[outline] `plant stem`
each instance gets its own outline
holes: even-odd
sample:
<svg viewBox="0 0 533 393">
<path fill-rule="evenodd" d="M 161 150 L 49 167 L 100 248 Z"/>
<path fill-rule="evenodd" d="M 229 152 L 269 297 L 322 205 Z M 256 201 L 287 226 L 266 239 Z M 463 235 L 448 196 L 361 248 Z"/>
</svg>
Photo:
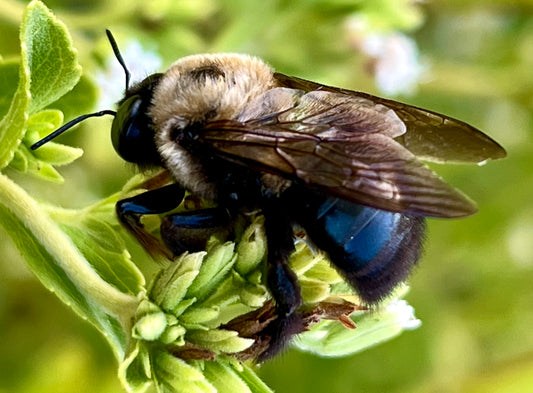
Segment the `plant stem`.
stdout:
<svg viewBox="0 0 533 393">
<path fill-rule="evenodd" d="M 71 281 L 86 297 L 100 306 L 111 315 L 117 317 L 126 332 L 130 331 L 132 318 L 137 308 L 139 301 L 137 297 L 121 292 L 101 278 L 78 250 L 71 240 L 46 213 L 44 208 L 40 205 L 20 187 L 6 176 L 0 173 L 0 203 L 21 221 L 53 259 L 53 263 L 63 271 Z M 33 271 L 40 278 L 38 269 L 34 269 L 29 261 Z M 70 304 L 70 299 L 62 299 L 65 303 Z M 62 297 L 61 293 L 56 292 L 58 296 Z"/>
</svg>

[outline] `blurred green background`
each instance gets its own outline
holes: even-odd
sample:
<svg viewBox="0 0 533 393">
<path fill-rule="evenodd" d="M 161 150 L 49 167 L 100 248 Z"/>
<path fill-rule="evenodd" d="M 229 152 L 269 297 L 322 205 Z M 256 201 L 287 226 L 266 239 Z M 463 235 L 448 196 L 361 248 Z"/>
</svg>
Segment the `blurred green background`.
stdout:
<svg viewBox="0 0 533 393">
<path fill-rule="evenodd" d="M 259 374 L 279 393 L 332 392 L 533 392 L 533 112 L 533 1 L 450 0 L 417 2 L 405 0 L 217 1 L 125 0 L 105 1 L 56 0 L 45 2 L 69 28 L 84 69 L 84 83 L 102 87 L 101 100 L 92 107 L 82 104 L 64 112 L 67 119 L 118 100 L 124 82 L 121 72 L 109 71 L 110 53 L 103 29 L 112 29 L 137 80 L 168 65 L 178 57 L 199 52 L 234 51 L 258 55 L 283 73 L 388 97 L 451 115 L 479 127 L 503 145 L 509 153 L 507 159 L 482 166 L 435 166 L 440 175 L 476 200 L 481 211 L 471 218 L 459 220 L 430 220 L 426 253 L 411 280 L 411 291 L 407 297 L 423 324 L 421 328 L 358 355 L 342 359 L 322 359 L 292 350 L 262 367 Z M 116 363 L 103 338 L 33 279 L 5 233 L 0 232 L 0 392 L 121 392 L 116 376 Z M 11 172 L 7 173 L 38 198 L 67 207 L 82 207 L 118 190 L 133 172 L 115 156 L 108 138 L 109 119 L 93 119 L 62 140 L 85 149 L 85 155 L 73 165 L 60 169 L 66 180 L 63 185 L 52 185 Z M 0 0 L 0 53 L 5 60 L 18 56 L 18 27 L 26 1 Z M 380 72 L 385 69 L 385 77 L 393 77 L 392 90 Z M 132 243 L 133 256 L 142 254 Z"/>
</svg>

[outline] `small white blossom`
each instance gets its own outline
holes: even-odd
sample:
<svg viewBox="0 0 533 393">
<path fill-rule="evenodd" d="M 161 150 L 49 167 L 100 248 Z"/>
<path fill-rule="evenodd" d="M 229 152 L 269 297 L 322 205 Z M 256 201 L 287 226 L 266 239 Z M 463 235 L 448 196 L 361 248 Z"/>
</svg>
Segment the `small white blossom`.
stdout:
<svg viewBox="0 0 533 393">
<path fill-rule="evenodd" d="M 364 21 L 357 18 L 350 18 L 346 25 L 349 38 L 353 47 L 368 57 L 370 68 L 375 78 L 378 88 L 387 95 L 408 94 L 414 93 L 417 85 L 427 68 L 420 61 L 416 42 L 404 34 L 397 32 L 376 32 L 371 30 Z"/>
<path fill-rule="evenodd" d="M 412 330 L 416 329 L 420 327 L 422 323 L 419 319 L 417 319 L 414 312 L 414 308 L 408 304 L 405 300 L 401 299 L 396 299 L 388 303 L 386 307 L 386 312 L 389 313 L 395 317 L 397 325 L 406 330 Z"/>
</svg>

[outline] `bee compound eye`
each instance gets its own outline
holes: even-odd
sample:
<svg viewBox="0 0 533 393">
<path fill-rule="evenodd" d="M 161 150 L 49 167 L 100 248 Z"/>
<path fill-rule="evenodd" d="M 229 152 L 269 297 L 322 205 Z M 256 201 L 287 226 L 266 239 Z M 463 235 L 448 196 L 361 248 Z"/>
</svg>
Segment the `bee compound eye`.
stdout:
<svg viewBox="0 0 533 393">
<path fill-rule="evenodd" d="M 117 153 L 126 161 L 139 164 L 145 164 L 159 162 L 154 140 L 154 130 L 152 129 L 151 122 L 147 114 L 147 107 L 140 95 L 133 95 L 120 104 L 112 125 L 111 135 L 112 143 Z"/>
</svg>

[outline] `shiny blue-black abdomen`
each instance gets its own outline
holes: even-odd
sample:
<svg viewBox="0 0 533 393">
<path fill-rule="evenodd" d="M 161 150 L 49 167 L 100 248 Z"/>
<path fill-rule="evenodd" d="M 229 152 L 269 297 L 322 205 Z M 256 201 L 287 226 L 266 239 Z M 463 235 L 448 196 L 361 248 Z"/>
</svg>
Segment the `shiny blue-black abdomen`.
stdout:
<svg viewBox="0 0 533 393">
<path fill-rule="evenodd" d="M 321 249 L 327 252 L 332 262 L 356 289 L 363 300 L 369 303 L 373 303 L 388 295 L 393 288 L 406 279 L 420 255 L 425 224 L 423 218 L 385 211 L 314 193 L 307 192 L 305 197 L 297 198 L 293 194 L 292 214 L 297 222 L 303 226 L 313 243 Z"/>
</svg>

